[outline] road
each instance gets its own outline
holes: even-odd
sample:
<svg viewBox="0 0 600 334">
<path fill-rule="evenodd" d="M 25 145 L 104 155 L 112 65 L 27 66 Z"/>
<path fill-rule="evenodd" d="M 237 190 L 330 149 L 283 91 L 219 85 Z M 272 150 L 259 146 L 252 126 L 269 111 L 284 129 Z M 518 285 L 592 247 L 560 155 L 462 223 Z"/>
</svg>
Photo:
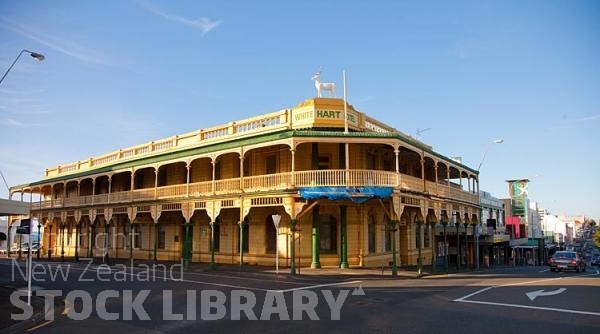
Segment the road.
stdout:
<svg viewBox="0 0 600 334">
<path fill-rule="evenodd" d="M 297 333 L 318 332 L 341 333 L 453 333 L 459 332 L 509 333 L 523 331 L 530 333 L 600 333 L 600 272 L 594 267 L 583 273 L 552 273 L 542 267 L 504 268 L 459 274 L 428 276 L 421 278 L 395 278 L 372 275 L 303 275 L 297 278 L 254 271 L 183 272 L 183 280 L 179 266 L 170 273 L 168 266 L 166 273 L 159 267 L 155 277 L 142 266 L 120 267 L 106 267 L 84 263 L 72 264 L 39 262 L 34 273 L 36 293 L 52 290 L 52 294 L 65 296 L 72 292 L 66 301 L 64 314 L 44 322 L 32 329 L 30 333 L 64 333 L 69 330 L 85 328 L 86 333 L 159 333 L 182 332 L 223 333 L 230 332 L 259 333 Z M 0 283 L 24 286 L 25 282 L 15 264 L 6 260 L 0 262 Z"/>
</svg>

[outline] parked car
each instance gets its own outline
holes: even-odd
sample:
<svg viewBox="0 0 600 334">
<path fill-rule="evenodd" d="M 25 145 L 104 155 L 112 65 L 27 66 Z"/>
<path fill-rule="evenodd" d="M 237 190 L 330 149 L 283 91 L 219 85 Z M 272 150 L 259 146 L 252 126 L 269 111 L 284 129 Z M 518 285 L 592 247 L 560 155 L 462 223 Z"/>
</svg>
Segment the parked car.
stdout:
<svg viewBox="0 0 600 334">
<path fill-rule="evenodd" d="M 550 258 L 549 263 L 550 269 L 553 273 L 554 271 L 571 270 L 575 270 L 576 272 L 585 271 L 586 269 L 586 263 L 583 257 L 580 253 L 573 251 L 558 251 Z"/>
</svg>

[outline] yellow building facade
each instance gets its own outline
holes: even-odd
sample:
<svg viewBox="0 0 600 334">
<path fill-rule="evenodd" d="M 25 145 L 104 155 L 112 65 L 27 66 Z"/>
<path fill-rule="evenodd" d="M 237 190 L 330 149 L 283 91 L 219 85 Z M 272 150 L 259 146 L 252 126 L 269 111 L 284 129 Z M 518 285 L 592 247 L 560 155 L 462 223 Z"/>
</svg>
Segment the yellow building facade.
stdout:
<svg viewBox="0 0 600 334">
<path fill-rule="evenodd" d="M 479 220 L 478 172 L 436 152 L 429 146 L 391 127 L 376 120 L 335 98 L 313 98 L 291 108 L 151 142 L 68 164 L 46 169 L 43 180 L 11 187 L 11 197 L 40 197 L 39 201 L 31 201 L 31 212 L 44 226 L 43 253 L 51 256 L 129 258 L 136 260 L 203 262 L 212 263 L 275 265 L 277 257 L 281 267 L 309 266 L 316 268 L 323 266 L 360 267 L 431 264 L 442 254 L 452 253 L 451 247 L 439 245 L 448 223 L 460 233 L 465 231 L 464 243 Z"/>
</svg>

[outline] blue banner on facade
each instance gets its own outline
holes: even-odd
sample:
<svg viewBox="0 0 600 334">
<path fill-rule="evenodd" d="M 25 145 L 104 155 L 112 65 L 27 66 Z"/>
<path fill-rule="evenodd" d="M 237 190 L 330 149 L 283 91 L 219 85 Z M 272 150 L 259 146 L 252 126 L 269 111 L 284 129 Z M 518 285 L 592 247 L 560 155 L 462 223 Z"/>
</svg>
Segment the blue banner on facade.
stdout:
<svg viewBox="0 0 600 334">
<path fill-rule="evenodd" d="M 393 191 L 393 187 L 324 187 L 305 187 L 299 189 L 299 193 L 303 199 L 318 199 L 341 200 L 349 200 L 358 203 L 363 203 L 373 198 L 386 198 L 391 197 Z"/>
</svg>

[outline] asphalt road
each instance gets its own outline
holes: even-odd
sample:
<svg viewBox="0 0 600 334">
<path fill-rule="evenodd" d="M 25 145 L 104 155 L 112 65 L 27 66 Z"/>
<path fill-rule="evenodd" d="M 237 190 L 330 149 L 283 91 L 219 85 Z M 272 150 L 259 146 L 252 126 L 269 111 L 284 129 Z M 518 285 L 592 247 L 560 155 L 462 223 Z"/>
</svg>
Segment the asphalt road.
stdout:
<svg viewBox="0 0 600 334">
<path fill-rule="evenodd" d="M 429 276 L 420 279 L 380 277 L 372 275 L 303 276 L 295 278 L 284 275 L 276 276 L 270 273 L 225 271 L 209 272 L 184 272 L 181 280 L 179 268 L 171 275 L 167 269 L 168 280 L 164 280 L 162 268 L 154 275 L 146 275 L 145 267 L 135 266 L 124 272 L 122 267 L 104 268 L 94 264 L 86 268 L 86 263 L 64 264 L 39 262 L 35 272 L 33 285 L 55 295 L 78 297 L 67 299 L 64 314 L 37 326 L 30 333 L 62 333 L 85 329 L 85 333 L 152 333 L 187 332 L 218 333 L 236 332 L 251 333 L 400 333 L 545 333 L 600 333 L 600 272 L 594 267 L 583 273 L 553 273 L 542 267 L 503 268 L 462 274 Z M 14 264 L 0 260 L 0 281 L 18 286 L 26 284 Z"/>
</svg>

